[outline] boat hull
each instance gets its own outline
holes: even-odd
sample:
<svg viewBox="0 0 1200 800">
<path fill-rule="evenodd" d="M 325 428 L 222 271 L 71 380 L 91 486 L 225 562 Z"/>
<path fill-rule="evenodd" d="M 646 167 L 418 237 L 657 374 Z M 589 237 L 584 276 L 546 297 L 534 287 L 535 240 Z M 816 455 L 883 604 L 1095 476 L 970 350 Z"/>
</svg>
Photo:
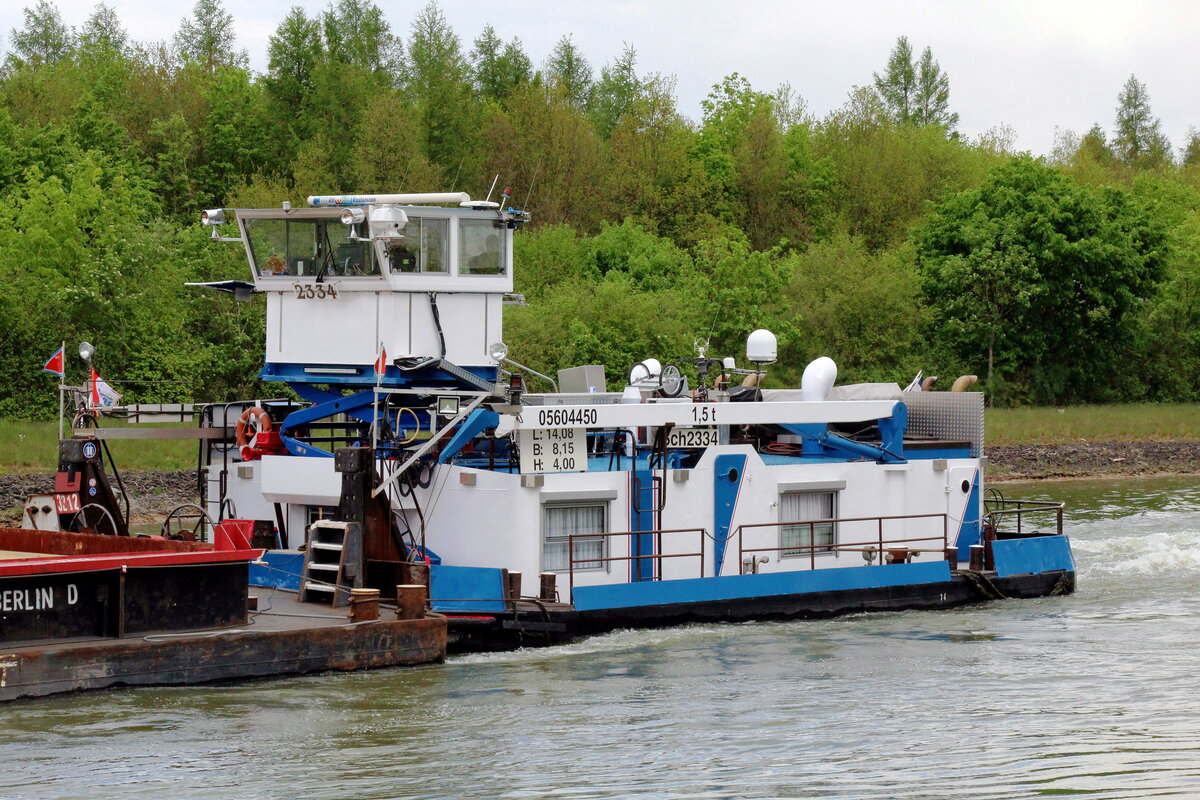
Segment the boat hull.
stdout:
<svg viewBox="0 0 1200 800">
<path fill-rule="evenodd" d="M 1074 593 L 1075 572 L 1063 571 L 1012 576 L 1004 578 L 978 573 L 971 577 L 964 573 L 954 574 L 950 580 L 933 583 L 892 585 L 863 589 L 818 591 L 787 595 L 748 597 L 612 609 L 599 609 L 578 613 L 569 628 L 582 634 L 599 633 L 621 628 L 653 627 L 693 623 L 815 619 L 869 612 L 944 609 L 1000 598 L 1031 598 Z"/>
<path fill-rule="evenodd" d="M 689 624 L 818 619 L 872 612 L 946 609 L 1000 599 L 1024 599 L 1069 595 L 1075 592 L 1076 578 L 1073 568 L 1000 577 L 994 572 L 956 571 L 945 580 L 923 583 L 909 583 L 764 596 L 748 596 L 584 610 L 558 604 L 519 604 L 515 612 L 490 616 L 449 617 L 451 650 L 496 649 L 555 644 L 583 636 L 607 633 L 614 630 L 665 627 Z"/>
</svg>

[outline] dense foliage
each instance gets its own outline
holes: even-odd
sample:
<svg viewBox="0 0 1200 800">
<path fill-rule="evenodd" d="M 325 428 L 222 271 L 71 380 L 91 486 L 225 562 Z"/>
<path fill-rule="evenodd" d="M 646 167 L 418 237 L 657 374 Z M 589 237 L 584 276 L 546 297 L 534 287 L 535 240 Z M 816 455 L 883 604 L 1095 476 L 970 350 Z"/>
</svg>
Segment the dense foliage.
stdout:
<svg viewBox="0 0 1200 800">
<path fill-rule="evenodd" d="M 838 109 L 818 120 L 787 85 L 763 93 L 735 73 L 717 82 L 694 122 L 677 109 L 671 77 L 639 74 L 632 48 L 595 70 L 567 33 L 539 64 L 516 39 L 504 42 L 487 26 L 467 45 L 432 2 L 397 30 L 371 0 L 336 0 L 316 17 L 294 7 L 271 36 L 265 75 L 250 71 L 221 0 L 198 0 L 171 43 L 135 44 L 104 4 L 78 29 L 67 26 L 52 3 L 40 0 L 8 38 L 0 82 L 0 416 L 46 416 L 55 407 L 53 380 L 37 369 L 60 342 L 94 341 L 99 370 L 134 401 L 205 400 L 279 391 L 256 383 L 264 331 L 262 301 L 245 303 L 183 287 L 185 282 L 244 276 L 241 248 L 210 243 L 196 220 L 202 207 L 270 205 L 332 191 L 467 191 L 482 198 L 497 175 L 536 222 L 517 237 L 517 287 L 531 304 L 506 311 L 506 339 L 515 358 L 544 372 L 579 363 L 605 363 L 613 376 L 643 357 L 687 359 L 697 338 L 711 338 L 711 355 L 738 354 L 749 331 L 766 326 L 779 336 L 781 361 L 769 380 L 793 385 L 807 360 L 829 354 L 840 364 L 842 380 L 908 381 L 916 371 L 980 374 L 996 403 L 1195 399 L 1200 395 L 1200 142 L 1194 134 L 1176 159 L 1151 112 L 1147 88 L 1132 77 L 1120 90 L 1111 145 L 1100 124 L 1081 137 L 1065 132 L 1049 160 L 1015 154 L 1004 128 L 971 142 L 956 134 L 947 76 L 927 47 L 918 60 L 905 37 Z M 80 362 L 68 360 L 69 379 L 79 381 Z"/>
</svg>

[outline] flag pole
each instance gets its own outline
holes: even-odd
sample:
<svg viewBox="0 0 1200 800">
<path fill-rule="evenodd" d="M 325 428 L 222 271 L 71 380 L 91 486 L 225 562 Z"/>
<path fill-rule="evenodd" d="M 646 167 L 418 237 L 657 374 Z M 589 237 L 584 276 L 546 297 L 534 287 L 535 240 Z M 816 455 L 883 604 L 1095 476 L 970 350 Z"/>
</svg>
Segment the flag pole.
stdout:
<svg viewBox="0 0 1200 800">
<path fill-rule="evenodd" d="M 58 437 L 60 442 L 63 441 L 64 426 L 63 422 L 64 412 L 64 395 L 65 373 L 65 339 L 61 345 L 61 351 L 63 354 L 62 363 L 63 361 L 63 375 L 60 376 L 59 391 L 59 433 Z"/>
<path fill-rule="evenodd" d="M 379 411 L 379 400 L 383 374 L 380 367 L 384 359 L 385 352 L 382 340 L 379 344 L 380 350 L 375 363 L 376 381 L 376 386 L 373 394 L 371 436 L 371 454 L 373 458 L 378 447 Z M 383 369 L 386 370 L 386 364 L 383 364 Z M 385 415 L 386 413 L 386 402 L 385 404 Z"/>
</svg>

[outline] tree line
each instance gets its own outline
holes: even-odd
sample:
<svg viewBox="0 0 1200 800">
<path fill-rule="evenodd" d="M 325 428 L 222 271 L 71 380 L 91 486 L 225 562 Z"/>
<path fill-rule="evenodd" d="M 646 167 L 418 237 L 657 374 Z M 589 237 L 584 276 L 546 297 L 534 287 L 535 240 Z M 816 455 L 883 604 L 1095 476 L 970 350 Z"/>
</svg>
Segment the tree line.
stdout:
<svg viewBox="0 0 1200 800">
<path fill-rule="evenodd" d="M 1001 127 L 972 140 L 958 134 L 948 75 L 926 47 L 919 56 L 903 36 L 841 107 L 818 119 L 788 84 L 765 92 L 735 73 L 715 83 L 696 121 L 679 112 L 671 76 L 641 73 L 632 47 L 596 69 L 566 33 L 539 63 L 517 38 L 505 42 L 487 25 L 467 45 L 431 1 L 399 30 L 371 0 L 335 0 L 318 15 L 293 7 L 271 35 L 266 72 L 252 72 L 221 0 L 198 0 L 169 43 L 131 42 L 115 12 L 101 3 L 79 28 L 67 27 L 53 3 L 40 0 L 9 35 L 0 80 L 0 416 L 32 417 L 53 414 L 56 397 L 39 364 L 61 342 L 94 341 L 100 373 L 135 401 L 215 400 L 281 392 L 256 380 L 262 357 L 263 306 L 185 288 L 184 282 L 245 276 L 241 249 L 210 244 L 196 219 L 200 208 L 270 206 L 336 191 L 465 191 L 482 198 L 497 175 L 535 222 L 517 236 L 516 282 L 530 305 L 506 309 L 506 339 L 515 358 L 544 372 L 583 363 L 606 363 L 611 377 L 642 358 L 687 359 L 696 339 L 710 339 L 710 354 L 738 354 L 749 331 L 767 326 L 780 338 L 780 363 L 769 376 L 774 385 L 794 385 L 807 361 L 824 354 L 836 359 L 843 379 L 907 382 L 916 373 L 979 374 L 993 402 L 1004 404 L 1196 399 L 1200 394 L 1200 135 L 1173 149 L 1152 112 L 1147 88 L 1132 76 L 1119 92 L 1111 131 L 1062 132 L 1046 159 L 1015 152 L 1013 130 Z"/>
</svg>

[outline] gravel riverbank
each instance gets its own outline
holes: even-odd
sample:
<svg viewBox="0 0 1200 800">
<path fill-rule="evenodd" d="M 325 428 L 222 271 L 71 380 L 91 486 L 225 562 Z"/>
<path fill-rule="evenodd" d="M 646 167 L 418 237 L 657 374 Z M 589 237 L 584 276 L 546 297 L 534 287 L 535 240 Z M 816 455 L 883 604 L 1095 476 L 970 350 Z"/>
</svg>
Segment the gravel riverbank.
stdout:
<svg viewBox="0 0 1200 800">
<path fill-rule="evenodd" d="M 988 459 L 987 474 L 989 482 L 1024 480 L 1200 473 L 1200 441 L 1181 442 L 1125 442 L 998 446 L 985 449 Z M 195 474 L 189 471 L 122 473 L 130 498 L 135 522 L 160 520 L 181 504 L 198 501 L 198 492 Z M 19 524 L 22 504 L 28 495 L 52 491 L 53 479 L 52 475 L 0 475 L 0 525 Z"/>
</svg>

